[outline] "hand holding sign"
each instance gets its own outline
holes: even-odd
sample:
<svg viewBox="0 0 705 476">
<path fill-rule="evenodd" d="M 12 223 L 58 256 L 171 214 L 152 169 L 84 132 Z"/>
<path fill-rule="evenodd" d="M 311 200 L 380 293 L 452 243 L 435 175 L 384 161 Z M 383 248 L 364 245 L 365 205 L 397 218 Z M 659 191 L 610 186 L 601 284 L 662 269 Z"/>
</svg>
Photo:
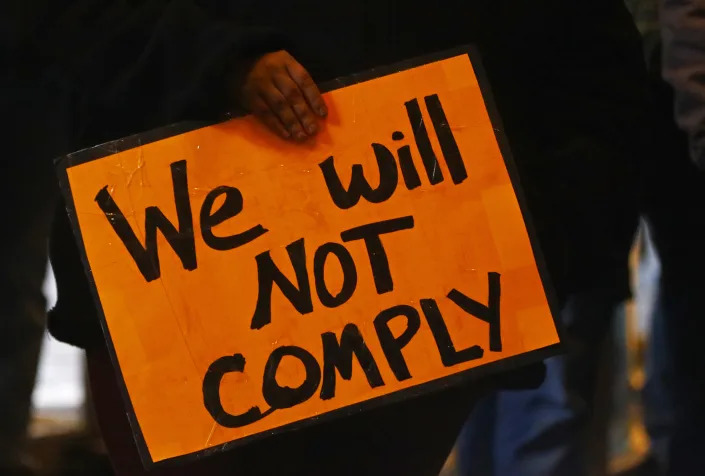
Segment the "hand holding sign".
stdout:
<svg viewBox="0 0 705 476">
<path fill-rule="evenodd" d="M 315 83 L 304 67 L 285 51 L 266 54 L 256 60 L 245 76 L 241 92 L 241 103 L 261 120 L 273 131 L 285 139 L 292 138 L 300 141 L 316 134 L 318 130 L 317 117 L 324 118 L 328 112 L 326 106 Z"/>
<path fill-rule="evenodd" d="M 109 341 L 143 440 L 142 454 L 150 461 L 161 461 L 249 439 L 446 386 L 487 365 L 536 360 L 552 352 L 559 340 L 522 213 L 469 57 L 464 54 L 338 89 L 326 94 L 332 120 L 319 123 L 321 131 L 304 146 L 276 139 L 250 116 L 157 141 L 95 160 L 68 159 L 64 184 L 105 321 Z M 251 91 L 272 90 L 282 70 L 263 65 L 265 76 L 252 75 Z M 315 95 L 307 107 L 318 108 Z"/>
</svg>

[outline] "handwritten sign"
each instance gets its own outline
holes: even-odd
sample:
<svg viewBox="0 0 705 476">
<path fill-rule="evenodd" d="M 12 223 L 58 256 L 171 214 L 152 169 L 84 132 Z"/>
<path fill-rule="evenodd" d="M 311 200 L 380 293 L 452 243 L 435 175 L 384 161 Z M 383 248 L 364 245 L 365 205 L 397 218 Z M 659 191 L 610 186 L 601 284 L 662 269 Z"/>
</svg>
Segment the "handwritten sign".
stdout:
<svg viewBox="0 0 705 476">
<path fill-rule="evenodd" d="M 371 79 L 358 78 L 324 95 L 331 112 L 319 136 L 304 145 L 280 140 L 249 116 L 144 144 L 96 159 L 72 155 L 65 163 L 64 185 L 107 330 L 108 341 L 123 382 L 129 410 L 148 461 L 156 462 L 199 452 L 360 409 L 448 383 L 450 378 L 498 361 L 531 360 L 534 351 L 550 349 L 559 342 L 523 215 L 469 55 L 461 54 Z"/>
</svg>

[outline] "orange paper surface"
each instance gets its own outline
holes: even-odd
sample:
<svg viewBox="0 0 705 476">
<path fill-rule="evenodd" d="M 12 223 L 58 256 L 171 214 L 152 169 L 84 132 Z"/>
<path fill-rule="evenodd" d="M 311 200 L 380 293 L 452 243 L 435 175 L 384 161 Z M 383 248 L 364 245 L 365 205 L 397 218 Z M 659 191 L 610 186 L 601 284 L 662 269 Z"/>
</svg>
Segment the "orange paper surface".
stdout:
<svg viewBox="0 0 705 476">
<path fill-rule="evenodd" d="M 67 168 L 68 181 L 83 244 L 121 374 L 150 457 L 155 462 L 204 450 L 370 401 L 477 367 L 555 345 L 558 338 L 522 214 L 468 55 L 461 55 L 332 91 L 324 96 L 331 112 L 318 137 L 302 145 L 279 140 L 251 117 L 239 118 Z M 348 380 L 336 368 L 334 396 L 321 399 L 322 382 L 317 382 L 310 398 L 290 407 L 271 410 L 263 395 L 264 369 L 273 350 L 294 345 L 313 356 L 321 373 L 325 374 L 322 334 L 333 333 L 338 339 L 347 324 L 356 325 L 384 384 L 371 385 L 355 355 Z M 178 229 L 171 163 L 184 164 L 194 233 L 196 268 L 188 271 L 160 230 L 156 232 L 160 277 L 147 282 L 95 198 L 102 189 L 115 201 L 143 247 L 145 243 L 145 209 L 155 206 Z M 407 144 L 422 185 L 409 190 L 400 171 L 393 195 L 379 204 L 364 199 L 344 210 L 334 204 L 319 165 L 331 156 L 343 185 L 348 188 L 353 164 L 361 164 L 372 189 L 381 181 L 372 143 L 386 147 L 399 163 L 397 150 Z M 266 253 L 294 287 L 299 285 L 286 247 L 302 238 L 313 312 L 299 313 L 275 283 L 271 296 L 271 322 L 253 330 L 252 322 L 258 297 L 258 255 Z M 313 269 L 317 250 L 326 243 L 340 243 L 353 259 L 357 282 L 351 297 L 336 307 L 326 307 L 320 299 Z M 211 229 L 219 238 L 238 234 L 260 225 L 268 231 L 236 249 L 215 250 L 203 240 L 201 210 L 208 193 L 220 186 L 236 187 L 242 195 L 242 211 Z M 409 306 L 419 313 L 419 328 L 400 351 L 411 378 L 400 379 L 391 368 L 374 323 L 379 313 L 396 306 Z M 343 241 L 341 233 L 352 228 L 402 217 L 413 217 L 413 228 L 380 235 L 394 289 L 378 293 L 365 241 Z M 209 368 L 218 359 L 241 354 L 245 369 L 223 374 L 218 396 L 225 412 L 236 416 L 256 407 L 265 416 L 249 424 L 233 428 L 218 424 L 204 404 L 203 382 Z M 454 291 L 487 306 L 491 273 L 499 273 L 501 351 L 490 350 L 490 324 L 462 309 L 447 296 Z M 438 95 L 468 176 L 455 184 L 423 98 Z M 482 357 L 445 365 L 420 300 L 434 300 L 456 352 L 479 345 Z M 416 98 L 444 181 L 432 185 L 422 162 L 405 103 Z M 277 385 L 299 388 L 308 376 L 301 361 L 287 355 L 276 370 Z M 344 272 L 332 253 L 323 266 L 325 286 L 334 297 L 341 289 Z M 388 321 L 393 338 L 399 338 L 409 326 L 406 317 L 399 316 Z M 225 201 L 222 194 L 212 205 L 214 211 Z M 391 140 L 394 131 L 403 132 L 404 140 Z"/>
</svg>

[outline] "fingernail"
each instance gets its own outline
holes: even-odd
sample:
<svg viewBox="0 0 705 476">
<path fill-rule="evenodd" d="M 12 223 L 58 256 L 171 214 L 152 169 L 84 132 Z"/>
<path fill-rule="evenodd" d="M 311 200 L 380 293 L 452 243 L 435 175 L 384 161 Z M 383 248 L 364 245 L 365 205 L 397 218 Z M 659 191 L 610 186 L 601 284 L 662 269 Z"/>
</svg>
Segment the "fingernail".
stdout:
<svg viewBox="0 0 705 476">
<path fill-rule="evenodd" d="M 312 135 L 317 133 L 318 129 L 317 125 L 315 124 L 309 124 L 307 128 L 307 132 Z"/>
<path fill-rule="evenodd" d="M 307 137 L 305 133 L 301 131 L 298 131 L 295 136 L 297 140 L 305 140 Z"/>
<path fill-rule="evenodd" d="M 328 111 L 327 112 L 327 108 L 324 106 L 322 106 L 318 108 L 318 114 L 322 117 L 326 116 Z"/>
<path fill-rule="evenodd" d="M 282 133 L 282 135 L 285 139 L 289 139 L 291 136 L 290 132 L 288 130 L 284 130 L 280 133 Z"/>
</svg>

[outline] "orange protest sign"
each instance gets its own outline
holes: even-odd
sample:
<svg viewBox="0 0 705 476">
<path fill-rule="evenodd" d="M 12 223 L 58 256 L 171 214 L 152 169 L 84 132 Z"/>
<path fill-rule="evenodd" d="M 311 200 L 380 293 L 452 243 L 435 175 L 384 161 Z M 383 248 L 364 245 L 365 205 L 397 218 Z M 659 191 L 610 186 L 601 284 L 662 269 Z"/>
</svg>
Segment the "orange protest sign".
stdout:
<svg viewBox="0 0 705 476">
<path fill-rule="evenodd" d="M 146 143 L 142 137 L 115 144 L 125 150 L 98 158 L 95 150 L 69 157 L 64 164 L 64 186 L 117 365 L 147 460 L 159 462 L 258 436 L 374 405 L 423 385 L 426 391 L 486 364 L 538 359 L 560 342 L 523 214 L 483 94 L 468 54 L 459 54 L 371 79 L 360 77 L 324 95 L 331 113 L 318 136 L 303 145 L 280 140 L 249 116 Z"/>
</svg>

